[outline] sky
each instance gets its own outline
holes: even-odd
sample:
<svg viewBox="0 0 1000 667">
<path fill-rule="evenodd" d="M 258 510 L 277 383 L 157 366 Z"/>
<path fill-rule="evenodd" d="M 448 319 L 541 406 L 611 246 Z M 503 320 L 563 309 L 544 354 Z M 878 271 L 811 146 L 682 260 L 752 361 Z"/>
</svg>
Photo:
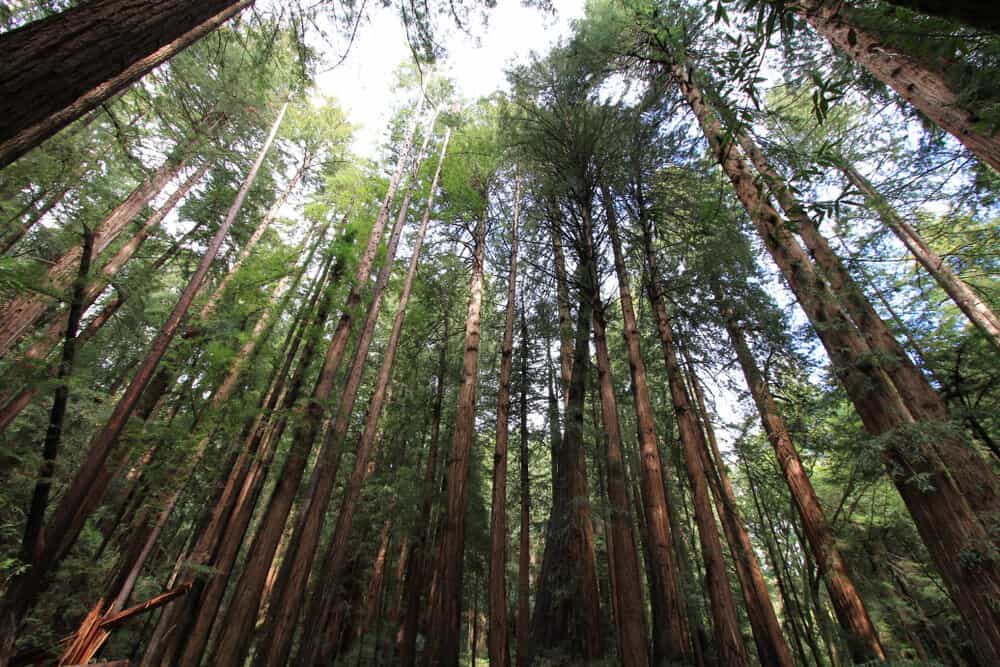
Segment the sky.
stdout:
<svg viewBox="0 0 1000 667">
<path fill-rule="evenodd" d="M 505 70 L 511 63 L 525 60 L 532 51 L 544 54 L 561 38 L 569 35 L 572 20 L 583 16 L 584 0 L 553 0 L 554 15 L 523 6 L 516 0 L 499 0 L 496 7 L 489 12 L 488 26 L 470 25 L 471 36 L 442 19 L 438 36 L 448 54 L 439 66 L 440 71 L 454 80 L 460 93 L 468 99 L 476 99 L 506 86 Z M 379 7 L 371 12 L 368 22 L 362 25 L 346 59 L 338 66 L 319 75 L 317 88 L 322 95 L 336 98 L 356 128 L 353 150 L 361 156 L 374 156 L 390 116 L 391 102 L 394 98 L 393 73 L 400 64 L 411 59 L 403 27 L 396 9 Z M 336 61 L 340 53 L 328 56 L 328 60 Z"/>
</svg>

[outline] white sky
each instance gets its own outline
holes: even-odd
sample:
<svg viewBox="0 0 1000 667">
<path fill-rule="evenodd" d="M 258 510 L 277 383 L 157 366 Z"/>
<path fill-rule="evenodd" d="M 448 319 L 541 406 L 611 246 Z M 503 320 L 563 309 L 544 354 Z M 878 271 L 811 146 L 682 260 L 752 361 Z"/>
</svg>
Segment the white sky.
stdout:
<svg viewBox="0 0 1000 667">
<path fill-rule="evenodd" d="M 489 12 L 488 26 L 470 25 L 471 36 L 459 30 L 442 18 L 438 38 L 447 50 L 447 56 L 439 65 L 439 70 L 454 80 L 461 95 L 468 99 L 476 99 L 506 86 L 505 71 L 510 63 L 524 60 L 531 51 L 545 53 L 560 38 L 569 35 L 571 20 L 583 17 L 584 0 L 554 0 L 555 15 L 549 15 L 535 9 L 523 7 L 517 0 L 499 0 L 497 6 Z M 338 67 L 319 76 L 318 87 L 321 94 L 336 98 L 356 127 L 354 149 L 359 155 L 374 156 L 389 118 L 394 98 L 393 74 L 399 65 L 411 58 L 402 24 L 395 8 L 379 8 L 371 11 L 368 22 L 362 25 L 346 60 Z M 328 59 L 335 62 L 339 55 L 329 54 Z"/>
</svg>

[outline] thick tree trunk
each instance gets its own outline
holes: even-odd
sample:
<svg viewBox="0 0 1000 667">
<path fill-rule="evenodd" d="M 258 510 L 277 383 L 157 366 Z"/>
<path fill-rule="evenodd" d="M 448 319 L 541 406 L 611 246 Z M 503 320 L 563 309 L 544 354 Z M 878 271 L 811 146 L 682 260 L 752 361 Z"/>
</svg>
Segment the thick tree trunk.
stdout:
<svg viewBox="0 0 1000 667">
<path fill-rule="evenodd" d="M 521 349 L 519 410 L 520 462 L 520 519 L 517 616 L 516 625 L 516 660 L 518 667 L 528 667 L 530 659 L 529 637 L 530 619 L 530 568 L 531 560 L 530 539 L 531 517 L 531 492 L 528 411 L 529 365 L 530 343 L 525 311 L 526 307 L 522 297 L 520 320 Z"/>
<path fill-rule="evenodd" d="M 640 338 L 633 306 L 629 275 L 623 254 L 614 202 L 609 191 L 605 187 L 603 194 L 609 236 L 613 252 L 623 320 L 623 333 L 628 354 L 633 399 L 639 445 L 641 485 L 652 569 L 654 576 L 650 583 L 651 591 L 662 617 L 660 622 L 665 624 L 665 631 L 654 633 L 654 660 L 656 664 L 689 660 L 690 654 L 688 631 L 672 545 L 669 511 L 663 489 L 663 474 L 646 370 L 640 346 Z M 651 248 L 647 248 L 647 255 L 652 258 Z"/>
<path fill-rule="evenodd" d="M 153 69 L 214 30 L 251 4 L 253 0 L 169 0 L 152 5 L 142 0 L 93 0 L 0 35 L 0 52 L 6 54 L 0 64 L 0 168 L 9 164 L 67 125 L 116 95 Z"/>
<path fill-rule="evenodd" d="M 332 391 L 354 322 L 354 312 L 360 305 L 362 291 L 367 282 L 399 182 L 406 169 L 415 123 L 403 149 L 400 161 L 369 237 L 368 244 L 356 270 L 355 279 L 308 401 L 300 410 L 301 416 L 292 436 L 292 444 L 280 475 L 280 479 L 270 499 L 240 578 L 225 614 L 221 631 L 213 651 L 214 660 L 240 662 L 248 650 L 268 571 L 290 512 L 323 419 L 326 404 Z M 194 666 L 201 661 L 201 650 L 191 645 L 180 664 Z"/>
<path fill-rule="evenodd" d="M 627 667 L 649 666 L 648 640 L 639 561 L 631 525 L 632 519 L 626 491 L 622 442 L 606 335 L 603 304 L 599 302 L 599 294 L 591 294 L 594 301 L 593 322 L 603 430 L 605 434 L 607 465 L 607 491 L 609 503 L 609 568 L 612 586 L 613 605 L 619 641 L 619 663 Z M 658 628 L 657 633 L 665 632 Z"/>
<path fill-rule="evenodd" d="M 493 460 L 489 563 L 488 578 L 488 649 L 490 664 L 499 667 L 509 667 L 510 660 L 506 582 L 507 548 L 507 460 L 509 436 L 510 388 L 513 360 L 514 321 L 516 308 L 518 229 L 520 211 L 521 179 L 519 173 L 515 178 L 513 219 L 511 225 L 511 245 L 504 329 L 501 346 L 501 361 L 498 394 L 495 446 Z"/>
<path fill-rule="evenodd" d="M 853 21 L 849 9 L 842 3 L 831 0 L 804 0 L 797 11 L 812 27 L 832 44 L 911 104 L 945 131 L 951 134 L 975 155 L 995 171 L 1000 171 L 1000 136 L 975 127 L 980 118 L 975 110 L 964 108 L 958 96 L 944 76 L 915 59 L 883 42 L 878 36 Z"/>
<path fill-rule="evenodd" d="M 764 428 L 783 472 L 794 502 L 801 518 L 809 547 L 823 577 L 839 623 L 844 630 L 850 644 L 866 646 L 866 654 L 884 655 L 878 636 L 847 566 L 838 548 L 818 498 L 802 464 L 783 419 L 751 352 L 733 311 L 723 306 L 726 327 Z"/>
<path fill-rule="evenodd" d="M 135 409 L 141 395 L 178 330 L 239 212 L 287 109 L 287 103 L 280 111 L 262 148 L 225 218 L 208 245 L 199 265 L 151 346 L 127 389 L 104 426 L 91 441 L 83 462 L 71 482 L 45 528 L 39 548 L 28 571 L 10 585 L 4 598 L 0 628 L 0 661 L 7 657 L 18 625 L 44 586 L 44 582 L 75 543 L 89 515 L 95 510 L 111 480 L 112 473 L 106 466 L 130 417 Z M 98 252 L 96 233 L 94 251 Z"/>
<path fill-rule="evenodd" d="M 709 449 L 702 448 L 703 462 L 716 504 L 716 509 L 724 530 L 741 587 L 759 658 L 762 665 L 777 665 L 792 667 L 794 663 L 791 653 L 783 635 L 757 558 L 725 467 L 708 414 L 702 389 L 690 359 L 686 359 L 687 376 L 695 397 L 699 415 Z"/>
<path fill-rule="evenodd" d="M 872 184 L 851 165 L 844 162 L 838 162 L 838 167 L 854 187 L 859 190 L 870 207 L 876 211 L 882 221 L 896 236 L 924 268 L 936 281 L 971 322 L 980 329 L 994 346 L 1000 349 L 1000 319 L 987 302 L 970 286 L 954 273 L 945 261 L 922 239 L 917 231 L 898 214 Z"/>
<path fill-rule="evenodd" d="M 94 228 L 93 255 L 98 258 L 149 202 L 153 200 L 183 168 L 201 142 L 201 137 L 197 134 L 183 146 L 177 147 L 158 169 L 138 186 Z M 29 293 L 15 297 L 0 310 L 0 357 L 7 355 L 15 344 L 28 332 L 52 305 L 52 298 L 38 293 Z M 80 260 L 81 246 L 75 246 L 62 254 L 48 270 L 44 282 L 48 290 L 61 292 L 71 285 Z"/>
<path fill-rule="evenodd" d="M 486 236 L 486 223 L 484 210 L 475 230 L 469 305 L 466 320 L 462 375 L 452 442 L 452 450 L 447 472 L 446 504 L 443 510 L 442 558 L 438 564 L 440 587 L 437 603 L 431 610 L 431 636 L 427 651 L 431 663 L 447 667 L 458 667 L 460 651 L 459 641 L 462 604 L 465 534 L 472 446 L 475 438 L 475 410 L 478 381 L 478 370 Z"/>
<path fill-rule="evenodd" d="M 327 433 L 310 485 L 306 503 L 302 509 L 272 597 L 255 664 L 280 666 L 286 664 L 291 651 L 293 635 L 321 534 L 323 521 L 332 496 L 339 461 L 367 360 L 384 293 L 391 276 L 398 242 L 405 224 L 418 170 L 424 154 L 422 147 L 386 252 L 385 262 L 377 279 L 367 317 L 358 340 L 351 369 L 341 394 L 337 414 Z M 446 137 L 426 210 L 416 237 L 405 284 L 399 297 L 391 331 L 367 414 L 364 429 L 355 454 L 355 464 L 343 495 L 336 525 L 328 547 L 330 558 L 324 559 L 320 580 L 328 583 L 314 591 L 323 600 L 334 598 L 347 560 L 347 543 L 370 457 L 375 445 L 379 421 L 386 399 L 405 314 L 418 264 L 420 250 L 433 206 L 433 193 L 436 188 L 447 142 Z M 322 649 L 322 641 L 317 644 L 325 605 L 318 601 L 316 606 L 310 603 L 309 609 L 319 614 L 305 617 L 303 626 L 306 632 L 304 644 Z M 323 662 L 321 649 L 315 655 L 302 661 Z"/>
<path fill-rule="evenodd" d="M 706 105 L 688 70 L 676 65 L 672 73 L 697 118 L 712 149 L 768 249 L 815 328 L 848 395 L 869 432 L 876 435 L 891 433 L 910 434 L 905 444 L 891 446 L 884 451 L 885 463 L 960 613 L 966 621 L 978 651 L 989 661 L 1000 662 L 1000 612 L 989 600 L 1000 597 L 1000 566 L 991 559 L 955 559 L 954 554 L 980 549 L 974 545 L 991 542 L 990 534 L 970 504 L 970 499 L 983 506 L 977 495 L 966 497 L 966 490 L 975 487 L 986 466 L 968 466 L 969 451 L 958 451 L 951 445 L 955 434 L 946 432 L 941 439 L 950 446 L 921 445 L 923 436 L 913 433 L 914 418 L 882 370 L 869 364 L 871 349 L 839 308 L 835 297 L 815 270 L 807 254 L 794 239 L 773 207 L 762 195 L 746 163 Z M 949 425 L 928 423 L 938 435 Z M 913 484 L 914 477 L 925 479 L 927 484 Z"/>
</svg>

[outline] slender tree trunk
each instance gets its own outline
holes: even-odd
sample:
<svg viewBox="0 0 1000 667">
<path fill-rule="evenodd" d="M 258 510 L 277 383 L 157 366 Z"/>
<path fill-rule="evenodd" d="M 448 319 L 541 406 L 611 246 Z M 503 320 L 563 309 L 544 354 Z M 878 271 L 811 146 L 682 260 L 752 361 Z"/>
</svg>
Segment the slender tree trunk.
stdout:
<svg viewBox="0 0 1000 667">
<path fill-rule="evenodd" d="M 530 659 L 529 637 L 530 619 L 530 567 L 531 489 L 528 415 L 529 359 L 530 343 L 522 287 L 522 304 L 520 316 L 521 349 L 519 417 L 520 452 L 520 521 L 517 614 L 516 629 L 517 663 L 518 667 L 528 667 Z"/>
<path fill-rule="evenodd" d="M 1000 664 L 1000 611 L 989 601 L 1000 596 L 1000 566 L 991 559 L 956 559 L 953 555 L 991 542 L 990 532 L 970 504 L 982 507 L 988 504 L 976 493 L 969 493 L 988 470 L 986 465 L 969 465 L 969 450 L 953 446 L 955 434 L 946 432 L 940 437 L 946 445 L 922 444 L 922 437 L 909 436 L 905 445 L 890 446 L 883 453 L 887 467 L 957 607 L 966 622 L 981 655 Z M 815 328 L 848 395 L 869 432 L 876 435 L 892 432 L 913 433 L 914 418 L 887 377 L 868 362 L 872 351 L 843 314 L 826 284 L 816 273 L 809 258 L 784 225 L 774 208 L 766 201 L 737 148 L 725 140 L 726 135 L 685 68 L 676 65 L 672 73 L 700 123 L 713 152 L 729 178 L 765 244 Z M 929 421 L 936 435 L 950 427 Z M 984 489 L 987 501 L 992 494 L 992 483 Z M 928 483 L 918 485 L 911 482 L 916 475 Z"/>
<path fill-rule="evenodd" d="M 157 170 L 140 184 L 93 229 L 93 255 L 98 258 L 141 211 L 151 201 L 181 172 L 185 165 L 202 141 L 201 132 L 209 133 L 218 120 L 213 120 L 208 123 L 210 127 L 199 132 L 183 146 L 178 146 Z M 52 304 L 52 299 L 39 293 L 29 293 L 17 296 L 0 310 L 0 357 L 7 355 L 13 347 L 38 321 Z M 71 285 L 80 260 L 81 246 L 75 246 L 62 254 L 48 270 L 44 282 L 47 289 L 61 292 Z"/>
<path fill-rule="evenodd" d="M 607 491 L 609 502 L 609 547 L 612 555 L 610 568 L 616 625 L 620 642 L 619 663 L 628 667 L 649 665 L 648 642 L 641 584 L 639 559 L 631 527 L 632 519 L 626 491 L 621 435 L 605 330 L 604 309 L 597 293 L 593 311 L 593 328 L 595 341 L 602 422 L 605 439 L 607 462 Z M 657 628 L 658 633 L 665 632 Z"/>
<path fill-rule="evenodd" d="M 665 631 L 654 633 L 654 663 L 690 660 L 689 639 L 676 565 L 672 549 L 669 511 L 663 489 L 663 475 L 645 365 L 642 355 L 631 292 L 629 275 L 622 250 L 614 202 L 609 191 L 604 187 L 603 193 L 609 237 L 612 246 L 623 319 L 623 331 L 628 355 L 640 456 L 640 470 L 650 555 L 652 560 L 654 577 L 650 583 L 651 591 L 663 616 L 660 620 L 666 625 Z"/>
<path fill-rule="evenodd" d="M 83 462 L 68 487 L 43 532 L 40 548 L 36 550 L 30 569 L 11 583 L 4 597 L 0 614 L 0 664 L 8 658 L 20 622 L 43 588 L 45 581 L 74 544 L 90 514 L 95 510 L 111 480 L 111 473 L 106 465 L 141 395 L 178 330 L 239 212 L 287 109 L 287 103 L 280 111 L 262 148 L 223 222 L 209 243 L 204 255 L 177 303 L 148 350 L 147 354 L 124 394 L 104 426 L 91 441 Z M 93 252 L 98 253 L 98 239 L 95 231 Z"/>
<path fill-rule="evenodd" d="M 92 260 L 93 236 L 90 229 L 84 228 L 83 239 L 79 268 L 70 303 L 61 358 L 57 373 L 57 379 L 60 383 L 55 391 L 42 451 L 43 460 L 39 470 L 31 502 L 28 510 L 22 544 L 22 560 L 29 562 L 41 546 L 39 542 L 55 469 L 55 462 L 60 446 L 64 421 L 70 395 L 69 378 L 73 372 L 79 323 L 83 310 L 84 292 Z"/>
<path fill-rule="evenodd" d="M 802 464 L 784 421 L 750 350 L 743 332 L 730 308 L 723 306 L 726 327 L 764 428 L 786 480 L 803 525 L 809 547 L 823 577 L 839 623 L 844 630 L 850 645 L 866 646 L 865 654 L 885 655 L 864 603 L 836 543 L 818 498 Z"/>
<path fill-rule="evenodd" d="M 332 391 L 353 325 L 354 312 L 361 303 L 361 292 L 366 284 L 391 208 L 395 193 L 406 167 L 416 123 L 414 123 L 368 241 L 365 251 L 358 264 L 353 285 L 330 343 L 308 402 L 301 410 L 301 416 L 292 436 L 292 445 L 281 472 L 278 485 L 273 492 L 233 596 L 229 603 L 213 653 L 215 660 L 239 662 L 247 652 L 267 574 L 323 420 L 325 405 Z M 200 662 L 203 648 L 190 644 L 180 664 L 193 666 Z"/>
<path fill-rule="evenodd" d="M 980 329 L 994 346 L 1000 349 L 1000 319 L 990 306 L 974 289 L 955 274 L 944 260 L 922 239 L 917 231 L 898 214 L 872 184 L 851 165 L 838 160 L 838 167 L 854 187 L 861 192 L 869 206 L 876 211 L 884 224 L 889 228 L 973 324 Z"/>
<path fill-rule="evenodd" d="M 851 15 L 850 8 L 831 0 L 805 0 L 798 4 L 797 13 L 834 46 L 868 71 L 944 130 L 952 135 L 982 161 L 996 171 L 1000 171 L 1000 135 L 992 134 L 977 127 L 980 117 L 974 109 L 965 108 L 944 75 L 931 69 L 916 59 L 883 42 L 877 35 L 858 24 Z"/>
<path fill-rule="evenodd" d="M 412 550 L 407 560 L 407 569 L 404 585 L 404 615 L 398 635 L 399 662 L 402 667 L 411 667 L 415 664 L 417 631 L 420 612 L 420 599 L 433 564 L 430 557 L 434 550 L 427 548 L 430 541 L 431 518 L 437 470 L 439 440 L 447 371 L 447 350 L 449 337 L 448 310 L 446 305 L 442 310 L 442 338 L 439 347 L 435 394 L 432 410 L 430 440 L 424 474 L 420 514 L 413 533 Z"/>
<path fill-rule="evenodd" d="M 513 346 L 514 322 L 516 306 L 518 230 L 520 210 L 521 178 L 518 173 L 515 178 L 513 219 L 511 225 L 511 248 L 504 330 L 501 346 L 501 359 L 497 409 L 496 435 L 493 462 L 492 499 L 488 580 L 488 648 L 490 664 L 499 667 L 510 667 L 506 582 L 507 548 L 507 522 L 506 515 L 507 493 L 507 455 L 509 436 L 510 386 L 513 363 Z"/>
<path fill-rule="evenodd" d="M 703 462 L 716 504 L 716 509 L 724 530 L 743 593 L 746 611 L 749 618 L 758 654 L 762 665 L 780 665 L 792 667 L 794 663 L 791 653 L 783 635 L 767 589 L 762 570 L 745 524 L 738 507 L 736 497 L 725 467 L 708 414 L 702 389 L 690 359 L 686 359 L 689 383 L 693 391 L 709 449 L 702 448 Z"/>
<path fill-rule="evenodd" d="M 560 383 L 564 407 L 567 403 L 571 376 L 573 354 L 573 327 L 569 301 L 568 278 L 566 267 L 562 233 L 562 213 L 557 202 L 553 200 L 549 204 L 549 212 L 550 234 L 553 252 L 560 342 Z"/>
<path fill-rule="evenodd" d="M 432 636 L 427 650 L 432 663 L 447 667 L 458 667 L 460 651 L 459 641 L 462 601 L 466 517 L 468 498 L 471 451 L 475 437 L 475 407 L 477 390 L 482 298 L 485 256 L 486 228 L 485 211 L 483 211 L 476 228 L 469 302 L 466 320 L 462 375 L 452 442 L 452 451 L 447 472 L 446 503 L 442 520 L 442 558 L 438 565 L 440 576 L 439 598 L 431 613 Z"/>
<path fill-rule="evenodd" d="M 32 228 L 64 199 L 71 189 L 68 185 L 52 196 L 38 209 L 32 207 L 25 212 L 29 214 L 28 219 L 23 222 L 19 222 L 23 214 L 16 216 L 12 221 L 17 225 L 0 240 L 0 254 L 5 254 L 19 242 Z"/>
<path fill-rule="evenodd" d="M 406 219 L 419 165 L 423 158 L 422 149 L 388 246 L 384 265 L 377 280 L 368 315 L 358 342 L 351 370 L 341 395 L 337 416 L 328 431 L 320 457 L 331 462 L 326 468 L 317 463 L 311 482 L 308 504 L 303 507 L 289 551 L 284 560 L 270 605 L 256 664 L 280 666 L 286 664 L 291 651 L 294 631 L 320 537 L 324 517 L 331 498 L 339 460 L 361 381 L 383 296 L 393 269 L 395 253 Z M 355 455 L 355 464 L 343 495 L 336 525 L 328 547 L 331 563 L 324 559 L 320 581 L 328 582 L 313 593 L 324 600 L 334 597 L 347 560 L 347 544 L 371 454 L 375 446 L 379 420 L 386 400 L 406 310 L 416 273 L 422 241 L 430 220 L 434 196 L 447 144 L 446 136 L 424 215 L 416 237 L 404 286 L 400 296 L 375 389 L 369 404 L 364 428 Z M 308 607 L 319 615 L 304 617 L 305 645 L 314 645 L 326 607 L 321 602 Z M 322 641 L 310 659 L 314 662 L 322 657 Z"/>
<path fill-rule="evenodd" d="M 141 0 L 95 0 L 34 22 L 0 35 L 0 52 L 6 54 L 0 66 L 0 168 L 6 166 L 53 134 L 113 97 L 153 69 L 214 30 L 251 4 L 253 0 L 168 0 L 153 7 Z"/>
</svg>

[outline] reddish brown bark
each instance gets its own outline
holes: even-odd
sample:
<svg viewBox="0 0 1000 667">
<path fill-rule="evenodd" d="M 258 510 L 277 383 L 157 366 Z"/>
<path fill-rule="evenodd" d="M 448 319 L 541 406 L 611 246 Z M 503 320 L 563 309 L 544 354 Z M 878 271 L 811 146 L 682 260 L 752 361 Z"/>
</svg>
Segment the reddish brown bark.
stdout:
<svg viewBox="0 0 1000 667">
<path fill-rule="evenodd" d="M 838 621 L 845 632 L 851 645 L 857 644 L 869 647 L 869 651 L 877 655 L 881 648 L 878 636 L 848 568 L 839 550 L 818 498 L 799 457 L 783 419 L 751 352 L 744 335 L 731 308 L 723 307 L 727 330 L 766 433 L 781 467 L 802 522 L 808 545 L 823 577 Z"/>
<path fill-rule="evenodd" d="M 518 173 L 515 177 L 513 218 L 511 224 L 511 244 L 504 329 L 501 345 L 501 361 L 498 394 L 496 432 L 493 465 L 489 563 L 487 587 L 488 591 L 488 649 L 490 664 L 502 667 L 509 667 L 510 660 L 506 582 L 507 548 L 507 459 L 509 436 L 510 388 L 513 360 L 513 341 L 516 304 L 518 228 L 520 212 L 521 178 Z"/>
<path fill-rule="evenodd" d="M 440 576 L 440 592 L 431 613 L 431 638 L 428 648 L 428 660 L 443 667 L 458 667 L 460 649 L 459 642 L 461 621 L 466 517 L 471 451 L 475 437 L 475 412 L 478 381 L 479 348 L 486 237 L 486 212 L 482 211 L 475 230 L 469 303 L 466 320 L 462 372 L 452 442 L 452 450 L 447 472 L 446 499 L 442 517 L 442 557 L 438 565 Z"/>
<path fill-rule="evenodd" d="M 674 67 L 672 72 L 700 124 L 717 160 L 724 170 L 766 246 L 811 322 L 833 363 L 836 374 L 869 432 L 876 435 L 895 433 L 906 441 L 883 450 L 887 467 L 957 607 L 966 622 L 980 655 L 1000 662 L 1000 611 L 989 601 L 1000 597 L 1000 567 L 991 559 L 955 558 L 955 553 L 977 553 L 978 545 L 991 542 L 990 533 L 970 504 L 985 505 L 977 493 L 969 493 L 984 474 L 988 474 L 987 466 L 969 464 L 970 449 L 951 446 L 954 436 L 945 425 L 925 422 L 930 432 L 948 446 L 925 444 L 922 436 L 915 436 L 913 416 L 885 374 L 867 362 L 873 351 L 840 309 L 836 299 L 770 203 L 765 199 L 736 146 L 732 145 L 685 68 Z M 913 484 L 914 476 L 926 480 L 926 484 Z M 984 490 L 992 496 L 992 483 Z"/>
<path fill-rule="evenodd" d="M 881 40 L 875 33 L 864 28 L 850 16 L 850 10 L 841 3 L 830 0 L 804 0 L 798 4 L 797 13 L 833 45 L 912 105 L 917 110 L 953 136 L 981 160 L 995 171 L 1000 171 L 1000 136 L 976 127 L 980 118 L 974 109 L 966 108 L 945 76 Z"/>
<path fill-rule="evenodd" d="M 604 310 L 599 294 L 591 294 L 594 301 L 593 316 L 593 329 L 595 342 L 602 422 L 605 439 L 607 466 L 607 492 L 610 505 L 607 525 L 610 533 L 609 555 L 613 602 L 619 646 L 618 661 L 627 667 L 650 665 L 647 645 L 648 641 L 638 553 L 632 531 L 632 519 L 626 489 L 621 434 L 606 336 Z"/>
<path fill-rule="evenodd" d="M 780 665 L 791 667 L 795 664 L 781 630 L 752 542 L 738 507 L 735 495 L 716 441 L 715 432 L 710 421 L 702 389 L 690 359 L 686 359 L 687 375 L 695 399 L 708 447 L 701 449 L 704 466 L 727 541 L 743 594 L 746 612 L 751 625 L 756 648 L 762 665 Z"/>
<path fill-rule="evenodd" d="M 6 166 L 53 134 L 113 97 L 153 69 L 214 30 L 251 4 L 253 0 L 168 0 L 152 6 L 142 0 L 95 0 L 34 22 L 0 35 L 0 50 L 7 55 L 0 64 L 0 166 Z"/>
<path fill-rule="evenodd" d="M 530 343 L 525 311 L 526 307 L 522 299 L 520 316 L 520 394 L 519 398 L 520 474 L 520 522 L 517 613 L 516 628 L 516 654 L 518 667 L 528 667 L 530 658 L 529 637 L 530 615 L 530 568 L 531 562 L 530 539 L 531 517 L 531 483 L 529 467 L 528 391 L 529 383 L 529 365 Z"/>
<path fill-rule="evenodd" d="M 398 242 L 405 224 L 420 165 L 426 148 L 426 141 L 415 163 L 410 183 L 386 251 L 385 262 L 378 276 L 368 314 L 357 343 L 353 363 L 341 394 L 337 415 L 329 428 L 292 541 L 289 551 L 284 560 L 270 605 L 256 664 L 277 666 L 287 663 L 300 607 L 306 596 L 305 585 L 309 578 L 323 523 L 332 495 L 337 470 L 380 311 L 383 296 L 391 276 Z M 446 135 L 424 215 L 415 240 L 407 275 L 399 300 L 374 391 L 369 404 L 364 428 L 355 455 L 355 465 L 345 487 L 337 520 L 319 580 L 333 583 L 316 590 L 322 600 L 311 604 L 303 625 L 307 634 L 300 661 L 324 662 L 322 642 L 316 642 L 325 612 L 325 603 L 336 589 L 346 563 L 347 542 L 371 455 L 375 446 L 379 420 L 386 400 L 406 310 L 416 273 L 422 241 L 430 220 L 434 196 L 447 145 Z"/>
<path fill-rule="evenodd" d="M 640 476 L 651 567 L 654 576 L 650 586 L 662 617 L 657 620 L 666 625 L 665 632 L 654 633 L 654 659 L 656 663 L 690 660 L 689 638 L 672 545 L 669 511 L 663 489 L 663 474 L 649 388 L 632 299 L 629 274 L 624 259 L 614 204 L 609 191 L 605 188 L 603 194 L 609 236 L 613 252 L 623 320 L 623 331 L 628 355 L 640 457 Z M 652 258 L 651 249 L 647 247 L 647 254 Z"/>
</svg>

